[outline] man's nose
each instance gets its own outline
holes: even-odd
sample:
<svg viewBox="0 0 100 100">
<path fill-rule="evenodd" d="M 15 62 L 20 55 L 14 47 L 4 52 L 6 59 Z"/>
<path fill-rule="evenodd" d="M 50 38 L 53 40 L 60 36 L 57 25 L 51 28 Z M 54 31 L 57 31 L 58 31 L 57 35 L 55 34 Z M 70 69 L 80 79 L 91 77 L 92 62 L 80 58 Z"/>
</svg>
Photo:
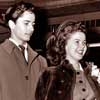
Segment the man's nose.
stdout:
<svg viewBox="0 0 100 100">
<path fill-rule="evenodd" d="M 34 26 L 30 25 L 30 29 L 33 33 L 34 29 Z"/>
</svg>

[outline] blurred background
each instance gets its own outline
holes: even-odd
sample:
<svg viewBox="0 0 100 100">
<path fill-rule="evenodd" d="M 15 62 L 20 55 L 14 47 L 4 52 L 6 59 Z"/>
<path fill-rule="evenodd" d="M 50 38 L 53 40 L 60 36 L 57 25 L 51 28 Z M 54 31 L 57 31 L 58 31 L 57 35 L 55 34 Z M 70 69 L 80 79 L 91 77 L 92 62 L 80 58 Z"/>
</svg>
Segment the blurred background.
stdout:
<svg viewBox="0 0 100 100">
<path fill-rule="evenodd" d="M 88 29 L 87 37 L 87 41 L 90 46 L 88 50 L 88 52 L 85 58 L 84 59 L 88 61 L 92 61 L 100 67 L 100 30 L 100 0 L 23 0 L 24 1 L 33 3 L 38 9 L 36 20 L 35 31 L 29 42 L 29 43 L 33 49 L 34 49 L 42 55 L 45 56 L 45 45 L 46 41 L 50 35 L 54 33 L 59 25 L 61 23 L 65 20 L 71 20 L 80 21 L 84 24 L 85 24 Z M 9 6 L 22 0 L 1 0 L 0 1 L 0 43 L 1 43 L 7 38 L 10 36 L 10 33 L 8 29 L 4 24 L 3 19 L 3 15 L 4 17 L 5 12 Z M 97 43 L 98 43 L 98 45 L 94 44 Z"/>
</svg>

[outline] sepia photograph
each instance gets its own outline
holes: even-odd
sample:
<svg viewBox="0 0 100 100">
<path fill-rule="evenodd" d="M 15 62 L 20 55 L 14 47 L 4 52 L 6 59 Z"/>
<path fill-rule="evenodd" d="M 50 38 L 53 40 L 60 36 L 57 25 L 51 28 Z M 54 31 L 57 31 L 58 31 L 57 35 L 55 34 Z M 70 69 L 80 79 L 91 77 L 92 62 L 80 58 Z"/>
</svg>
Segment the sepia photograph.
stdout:
<svg viewBox="0 0 100 100">
<path fill-rule="evenodd" d="M 0 0 L 0 100 L 100 100 L 100 0 Z"/>
</svg>

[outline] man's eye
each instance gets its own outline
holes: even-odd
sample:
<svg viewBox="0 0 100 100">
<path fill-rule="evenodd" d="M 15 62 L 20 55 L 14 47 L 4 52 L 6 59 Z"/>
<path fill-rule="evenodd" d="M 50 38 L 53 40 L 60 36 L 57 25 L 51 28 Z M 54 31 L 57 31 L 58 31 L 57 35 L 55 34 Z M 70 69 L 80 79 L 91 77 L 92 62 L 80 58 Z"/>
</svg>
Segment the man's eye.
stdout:
<svg viewBox="0 0 100 100">
<path fill-rule="evenodd" d="M 25 23 L 23 24 L 28 25 L 28 23 Z"/>
</svg>

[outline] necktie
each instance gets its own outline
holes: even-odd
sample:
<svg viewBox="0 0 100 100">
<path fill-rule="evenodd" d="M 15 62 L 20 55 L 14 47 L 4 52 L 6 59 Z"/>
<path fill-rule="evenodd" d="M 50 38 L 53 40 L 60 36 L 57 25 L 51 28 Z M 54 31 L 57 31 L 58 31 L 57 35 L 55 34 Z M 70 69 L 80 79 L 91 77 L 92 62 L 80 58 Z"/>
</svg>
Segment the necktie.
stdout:
<svg viewBox="0 0 100 100">
<path fill-rule="evenodd" d="M 25 47 L 21 45 L 19 45 L 20 48 L 24 58 L 25 62 L 27 63 L 25 56 Z"/>
</svg>

